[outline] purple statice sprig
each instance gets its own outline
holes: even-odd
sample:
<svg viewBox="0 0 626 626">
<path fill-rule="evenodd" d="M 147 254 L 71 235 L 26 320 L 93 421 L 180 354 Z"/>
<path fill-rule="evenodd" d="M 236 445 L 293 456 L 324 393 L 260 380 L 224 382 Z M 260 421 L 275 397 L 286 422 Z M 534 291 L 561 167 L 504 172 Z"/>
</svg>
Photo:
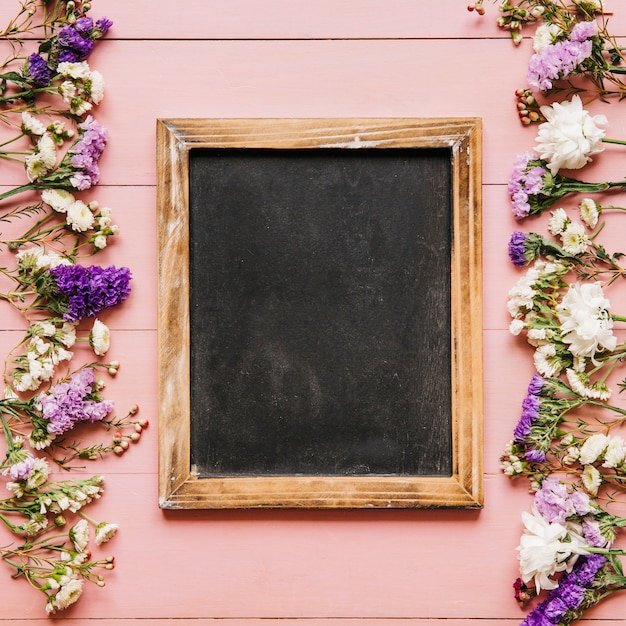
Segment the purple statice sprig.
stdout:
<svg viewBox="0 0 626 626">
<path fill-rule="evenodd" d="M 60 265 L 48 269 L 48 275 L 51 281 L 43 281 L 42 289 L 43 295 L 47 297 L 50 309 L 56 313 L 61 314 L 66 321 L 73 323 L 77 322 L 86 317 L 93 317 L 103 310 L 116 306 L 125 300 L 130 294 L 130 289 L 131 272 L 127 267 L 103 266 Z"/>
<path fill-rule="evenodd" d="M 555 242 L 537 233 L 526 233 L 519 231 L 514 231 L 511 236 L 508 246 L 508 251 L 509 257 L 513 264 L 519 267 L 527 266 L 541 256 L 569 260 L 575 263 L 583 262 L 575 256 L 569 254 L 560 246 Z"/>
<path fill-rule="evenodd" d="M 552 90 L 555 82 L 574 74 L 578 74 L 595 69 L 585 62 L 591 57 L 594 50 L 594 43 L 601 46 L 602 42 L 598 34 L 598 26 L 595 20 L 579 22 L 575 24 L 568 38 L 547 46 L 542 50 L 532 55 L 529 61 L 527 76 L 528 83 L 532 88 L 545 94 Z"/>
<path fill-rule="evenodd" d="M 582 610 L 597 602 L 596 595 L 590 591 L 597 579 L 601 578 L 602 572 L 608 558 L 600 554 L 589 554 L 579 556 L 571 571 L 563 575 L 559 582 L 559 586 L 549 592 L 547 598 L 533 609 L 520 626 L 535 626 L 566 625 L 579 618 Z"/>
<path fill-rule="evenodd" d="M 545 161 L 541 160 L 536 152 L 532 151 L 520 154 L 516 157 L 508 184 L 508 192 L 511 200 L 513 215 L 519 219 L 532 215 L 536 215 L 553 206 L 558 200 L 571 193 L 594 193 L 605 192 L 611 189 L 626 189 L 626 180 L 611 182 L 590 183 L 567 177 L 560 174 L 551 174 Z"/>
<path fill-rule="evenodd" d="M 62 435 L 75 427 L 78 423 L 85 422 L 91 423 L 102 420 L 114 409 L 111 401 L 101 399 L 98 393 L 93 368 L 83 368 L 70 376 L 69 380 L 57 383 L 47 392 L 38 396 L 37 402 L 41 409 L 42 420 L 45 425 L 47 432 L 54 436 Z"/>
<path fill-rule="evenodd" d="M 58 63 L 65 62 L 80 62 L 86 60 L 94 49 L 95 41 L 103 37 L 112 26 L 112 21 L 105 17 L 98 19 L 95 23 L 91 17 L 84 16 L 79 18 L 72 24 L 66 26 L 60 30 L 55 41 L 52 46 L 56 53 L 56 58 Z"/>
</svg>

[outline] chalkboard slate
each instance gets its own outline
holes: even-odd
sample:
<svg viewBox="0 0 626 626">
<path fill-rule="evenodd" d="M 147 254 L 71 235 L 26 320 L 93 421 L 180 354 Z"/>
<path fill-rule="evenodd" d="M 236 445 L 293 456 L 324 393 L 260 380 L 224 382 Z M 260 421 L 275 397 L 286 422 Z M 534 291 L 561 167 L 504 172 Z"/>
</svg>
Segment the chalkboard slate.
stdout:
<svg viewBox="0 0 626 626">
<path fill-rule="evenodd" d="M 159 454 L 159 506 L 165 509 L 218 508 L 350 508 L 481 507 L 483 500 L 482 424 L 481 121 L 477 118 L 359 118 L 347 119 L 157 119 Z"/>
<path fill-rule="evenodd" d="M 435 149 L 293 150 L 191 150 L 189 160 L 190 228 L 194 235 L 190 245 L 191 405 L 193 416 L 190 460 L 199 476 L 246 474 L 356 474 L 451 475 L 451 369 L 450 270 L 452 214 L 450 149 Z"/>
</svg>

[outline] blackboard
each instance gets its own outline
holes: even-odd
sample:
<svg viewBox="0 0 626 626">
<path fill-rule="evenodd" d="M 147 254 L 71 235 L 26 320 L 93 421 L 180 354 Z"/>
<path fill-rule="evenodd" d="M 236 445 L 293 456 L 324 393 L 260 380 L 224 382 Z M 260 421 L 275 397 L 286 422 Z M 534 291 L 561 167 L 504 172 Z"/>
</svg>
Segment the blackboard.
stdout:
<svg viewBox="0 0 626 626">
<path fill-rule="evenodd" d="M 160 418 L 160 505 L 165 508 L 279 506 L 338 507 L 481 506 L 482 491 L 480 287 L 479 119 L 442 121 L 320 120 L 161 120 L 158 127 Z"/>
<path fill-rule="evenodd" d="M 362 474 L 451 475 L 451 386 L 450 277 L 452 196 L 450 149 L 332 150 L 192 150 L 190 154 L 190 291 L 192 462 L 199 476 L 242 474 Z"/>
</svg>

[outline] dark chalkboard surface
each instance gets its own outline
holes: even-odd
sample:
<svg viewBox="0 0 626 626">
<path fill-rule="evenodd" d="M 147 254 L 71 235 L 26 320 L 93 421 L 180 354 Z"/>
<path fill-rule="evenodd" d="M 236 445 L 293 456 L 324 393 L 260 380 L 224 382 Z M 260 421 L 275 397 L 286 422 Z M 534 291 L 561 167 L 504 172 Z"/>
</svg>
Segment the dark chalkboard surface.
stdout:
<svg viewBox="0 0 626 626">
<path fill-rule="evenodd" d="M 323 474 L 328 475 L 393 474 L 451 476 L 451 333 L 450 274 L 452 230 L 451 149 L 328 149 L 315 150 L 223 149 L 191 149 L 189 159 L 190 289 L 191 377 L 191 463 L 198 476 Z"/>
<path fill-rule="evenodd" d="M 170 119 L 157 121 L 157 173 L 159 320 L 159 504 L 163 509 L 240 508 L 352 508 L 481 507 L 483 502 L 482 411 L 481 121 L 477 118 L 356 118 L 348 119 Z"/>
</svg>

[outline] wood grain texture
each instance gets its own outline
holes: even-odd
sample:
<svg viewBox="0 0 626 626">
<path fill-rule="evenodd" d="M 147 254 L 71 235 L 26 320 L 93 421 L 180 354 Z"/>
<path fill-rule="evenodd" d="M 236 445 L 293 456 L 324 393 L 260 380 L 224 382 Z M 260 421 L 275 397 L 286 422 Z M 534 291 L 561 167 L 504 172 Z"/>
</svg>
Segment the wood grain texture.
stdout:
<svg viewBox="0 0 626 626">
<path fill-rule="evenodd" d="M 224 626 L 308 625 L 313 626 L 514 626 L 525 616 L 513 600 L 511 586 L 518 573 L 515 551 L 521 529 L 520 515 L 532 502 L 523 483 L 513 483 L 500 474 L 498 458 L 516 423 L 533 367 L 526 345 L 507 331 L 506 294 L 519 274 L 508 262 L 506 247 L 512 229 L 539 230 L 540 219 L 518 225 L 510 214 L 506 186 L 514 156 L 534 146 L 535 129 L 521 127 L 516 121 L 514 90 L 523 85 L 531 41 L 516 49 L 495 25 L 496 3 L 486 2 L 488 13 L 483 20 L 468 12 L 459 0 L 296 0 L 189 0 L 182 4 L 155 0 L 93 0 L 93 16 L 107 15 L 116 23 L 89 62 L 105 76 L 106 95 L 95 116 L 109 129 L 110 141 L 102 160 L 102 181 L 92 196 L 110 207 L 122 233 L 101 258 L 131 267 L 135 278 L 131 297 L 107 318 L 113 329 L 112 353 L 123 365 L 105 391 L 121 410 L 137 401 L 151 425 L 130 453 L 84 470 L 105 475 L 106 491 L 93 513 L 99 519 L 118 522 L 122 529 L 108 547 L 118 562 L 104 589 L 88 588 L 80 602 L 67 612 L 46 620 L 41 595 L 22 581 L 11 580 L 8 568 L 0 563 L 0 625 L 41 626 L 48 624 L 106 626 Z M 158 508 L 157 408 L 156 118 L 479 117 L 483 119 L 484 388 L 485 506 L 481 511 L 435 510 L 203 510 L 163 511 Z M 613 626 L 623 621 L 626 599 L 618 594 L 587 614 L 592 626 Z M 588 171 L 596 179 L 624 176 L 622 149 L 612 145 Z M 22 320 L 4 307 L 0 314 L 0 348 L 5 351 L 21 339 Z M 626 137 L 626 102 L 616 105 L 593 104 L 593 112 L 609 116 L 609 136 Z M 614 32 L 626 35 L 624 0 L 607 0 Z M 25 182 L 23 169 L 2 163 L 1 185 Z M 0 2 L 0 16 L 7 14 L 14 0 Z M 620 230 L 606 232 L 619 246 Z M 0 545 L 12 540 L 2 533 Z"/>
</svg>

